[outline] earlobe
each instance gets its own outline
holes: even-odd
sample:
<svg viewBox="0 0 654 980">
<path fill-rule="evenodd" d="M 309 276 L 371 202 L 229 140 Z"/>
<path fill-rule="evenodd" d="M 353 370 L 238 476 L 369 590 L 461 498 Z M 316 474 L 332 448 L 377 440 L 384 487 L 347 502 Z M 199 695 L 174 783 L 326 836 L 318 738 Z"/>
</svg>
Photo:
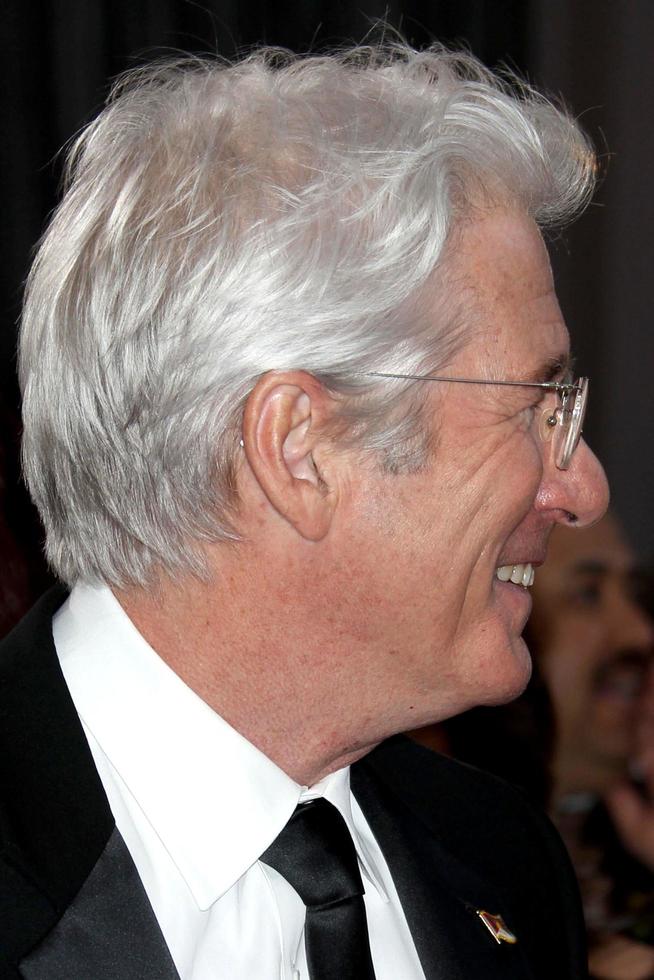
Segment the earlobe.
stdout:
<svg viewBox="0 0 654 980">
<path fill-rule="evenodd" d="M 272 507 L 306 539 L 316 541 L 322 539 L 329 529 L 336 497 L 321 473 L 317 458 L 326 454 L 325 422 L 334 405 L 331 397 L 315 378 L 304 372 L 271 372 L 260 379 L 247 401 L 243 421 L 243 443 L 249 465 L 259 485 Z"/>
</svg>

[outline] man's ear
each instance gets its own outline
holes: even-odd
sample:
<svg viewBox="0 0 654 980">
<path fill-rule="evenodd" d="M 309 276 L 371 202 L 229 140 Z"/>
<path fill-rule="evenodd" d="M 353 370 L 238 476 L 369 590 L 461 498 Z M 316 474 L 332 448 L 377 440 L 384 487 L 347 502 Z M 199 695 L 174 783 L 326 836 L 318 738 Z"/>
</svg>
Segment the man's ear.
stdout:
<svg viewBox="0 0 654 980">
<path fill-rule="evenodd" d="M 334 409 L 334 399 L 313 376 L 305 372 L 270 372 L 260 378 L 247 400 L 243 420 L 243 445 L 250 468 L 271 505 L 306 539 L 317 541 L 324 537 L 329 528 L 337 495 L 325 480 L 320 468 L 320 460 L 326 459 L 327 440 L 324 434 L 324 426 Z"/>
</svg>

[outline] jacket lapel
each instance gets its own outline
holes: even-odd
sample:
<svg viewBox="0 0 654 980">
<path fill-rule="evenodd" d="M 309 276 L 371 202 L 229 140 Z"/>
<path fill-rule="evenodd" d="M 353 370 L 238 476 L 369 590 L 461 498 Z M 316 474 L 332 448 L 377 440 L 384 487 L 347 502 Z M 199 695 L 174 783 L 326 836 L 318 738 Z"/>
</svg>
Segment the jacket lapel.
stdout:
<svg viewBox="0 0 654 980">
<path fill-rule="evenodd" d="M 52 616 L 67 596 L 64 590 L 57 588 L 49 591 L 3 643 L 0 652 L 0 765 L 2 773 L 2 794 L 0 798 L 0 833 L 2 850 L 13 867 L 21 870 L 45 894 L 56 912 L 66 908 L 95 864 L 113 830 L 114 821 L 85 736 L 59 666 L 52 634 Z"/>
<path fill-rule="evenodd" d="M 365 763 L 352 768 L 352 788 L 388 863 L 427 980 L 467 980 L 471 977 L 482 977 L 486 980 L 531 980 L 533 976 L 519 936 L 516 944 L 497 942 L 478 914 L 481 910 L 501 917 L 511 929 L 512 916 L 505 899 L 492 885 L 480 879 L 474 871 L 452 855 L 418 818 L 397 798 L 378 782 Z"/>
<path fill-rule="evenodd" d="M 22 975 L 29 980 L 67 980 L 73 977 L 91 977 L 95 980 L 135 980 L 149 975 L 166 980 L 179 979 L 131 857 L 117 830 L 85 736 L 59 666 L 52 635 L 52 617 L 67 595 L 58 587 L 47 594 L 0 646 L 0 941 L 0 959 L 19 964 Z"/>
<path fill-rule="evenodd" d="M 40 945 L 21 961 L 19 968 L 24 980 L 68 980 L 72 977 L 91 977 L 95 980 L 140 980 L 144 977 L 155 977 L 159 980 L 180 980 L 130 855 L 118 831 L 114 830 L 107 845 L 92 871 L 73 901 L 57 924 Z"/>
</svg>

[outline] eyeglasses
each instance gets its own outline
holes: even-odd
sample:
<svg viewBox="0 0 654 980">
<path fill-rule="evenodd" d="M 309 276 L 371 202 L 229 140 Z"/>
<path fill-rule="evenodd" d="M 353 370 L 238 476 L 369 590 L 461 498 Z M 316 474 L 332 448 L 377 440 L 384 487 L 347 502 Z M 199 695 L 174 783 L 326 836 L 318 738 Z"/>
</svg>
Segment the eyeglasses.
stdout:
<svg viewBox="0 0 654 980">
<path fill-rule="evenodd" d="M 558 469 L 565 470 L 569 467 L 570 462 L 580 440 L 587 405 L 589 381 L 587 377 L 581 377 L 573 382 L 541 382 L 503 381 L 415 375 L 394 374 L 382 372 L 367 372 L 368 376 L 393 379 L 416 381 L 436 381 L 452 383 L 538 388 L 556 392 L 559 398 L 559 406 L 553 410 L 544 412 L 539 429 L 542 438 L 546 440 L 553 436 L 554 440 L 555 462 Z"/>
</svg>

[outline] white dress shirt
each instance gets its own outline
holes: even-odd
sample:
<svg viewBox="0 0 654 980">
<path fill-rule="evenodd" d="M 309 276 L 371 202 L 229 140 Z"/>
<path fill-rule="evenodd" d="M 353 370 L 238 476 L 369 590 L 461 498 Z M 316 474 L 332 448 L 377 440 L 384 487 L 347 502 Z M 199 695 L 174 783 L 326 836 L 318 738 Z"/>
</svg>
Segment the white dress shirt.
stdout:
<svg viewBox="0 0 654 980">
<path fill-rule="evenodd" d="M 131 854 L 175 964 L 182 980 L 305 980 L 308 976 L 303 937 L 305 907 L 296 892 L 277 872 L 257 860 L 283 828 L 299 802 L 322 796 L 338 808 L 352 833 L 363 876 L 372 955 L 377 980 L 425 980 L 386 861 L 350 789 L 348 769 L 338 770 L 311 788 L 301 787 L 220 717 L 175 674 L 141 636 L 108 588 L 80 583 L 55 617 L 53 631 L 59 659 L 119 830 Z"/>
</svg>

